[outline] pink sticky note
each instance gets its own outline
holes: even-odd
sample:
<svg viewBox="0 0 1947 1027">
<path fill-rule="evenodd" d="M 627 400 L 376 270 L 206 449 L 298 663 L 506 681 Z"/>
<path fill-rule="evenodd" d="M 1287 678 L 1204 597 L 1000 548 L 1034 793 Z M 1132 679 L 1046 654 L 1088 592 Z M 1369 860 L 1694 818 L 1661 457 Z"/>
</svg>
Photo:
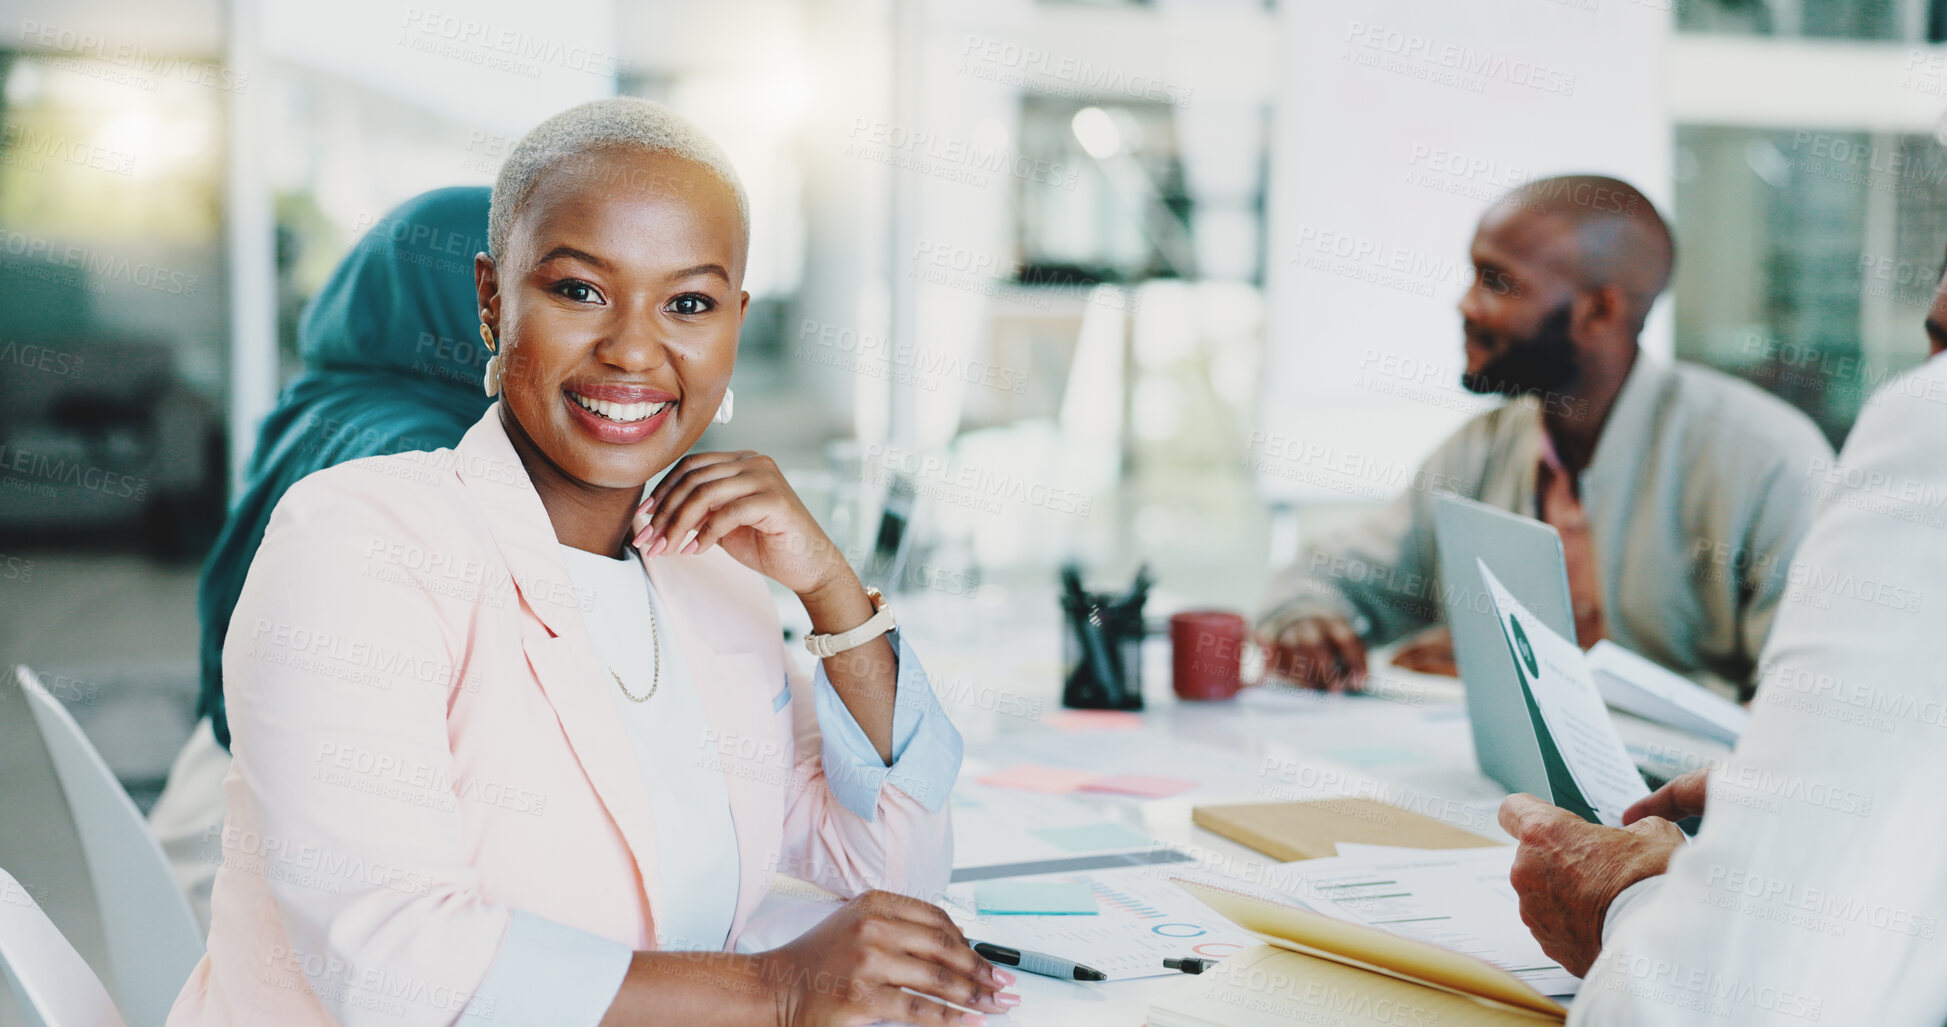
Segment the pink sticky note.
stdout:
<svg viewBox="0 0 1947 1027">
<path fill-rule="evenodd" d="M 1048 713 L 1041 718 L 1043 723 L 1060 730 L 1071 731 L 1138 730 L 1143 727 L 1143 718 L 1138 714 L 1126 711 L 1098 710 L 1059 710 Z"/>
<path fill-rule="evenodd" d="M 1097 772 L 1033 765 L 1020 765 L 991 773 L 976 780 L 982 784 L 1048 793 L 1069 793 L 1103 777 Z"/>
<path fill-rule="evenodd" d="M 1124 774 L 1100 778 L 1079 787 L 1081 791 L 1135 796 L 1149 798 L 1169 797 L 1196 788 L 1197 782 L 1189 780 L 1156 775 L 1134 774 Z"/>
</svg>

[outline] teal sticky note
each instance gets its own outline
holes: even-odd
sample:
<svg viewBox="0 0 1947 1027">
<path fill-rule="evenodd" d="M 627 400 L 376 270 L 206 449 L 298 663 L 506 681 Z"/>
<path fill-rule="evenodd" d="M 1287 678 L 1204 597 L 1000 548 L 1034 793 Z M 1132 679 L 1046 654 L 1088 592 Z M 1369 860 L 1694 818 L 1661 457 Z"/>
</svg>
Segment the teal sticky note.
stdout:
<svg viewBox="0 0 1947 1027">
<path fill-rule="evenodd" d="M 1098 911 L 1096 898 L 1086 883 L 1004 880 L 980 881 L 976 886 L 976 906 L 981 915 L 1096 915 Z"/>
<path fill-rule="evenodd" d="M 1106 852 L 1148 848 L 1155 843 L 1148 835 L 1120 823 L 1103 823 L 1068 827 L 1036 829 L 1028 832 L 1036 837 L 1072 852 Z"/>
</svg>

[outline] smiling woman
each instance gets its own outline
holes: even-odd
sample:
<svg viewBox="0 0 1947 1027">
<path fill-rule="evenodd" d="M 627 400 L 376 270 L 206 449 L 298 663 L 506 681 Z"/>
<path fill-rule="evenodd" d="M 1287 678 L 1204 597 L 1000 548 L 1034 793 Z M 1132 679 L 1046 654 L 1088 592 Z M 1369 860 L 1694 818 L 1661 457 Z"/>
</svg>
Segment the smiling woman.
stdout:
<svg viewBox="0 0 1947 1027">
<path fill-rule="evenodd" d="M 695 128 L 649 102 L 611 99 L 572 109 L 537 128 L 511 153 L 493 192 L 488 251 L 474 261 L 481 332 L 497 351 L 485 387 L 500 398 L 454 449 L 359 460 L 306 477 L 277 505 L 234 615 L 223 666 L 234 751 L 208 953 L 186 986 L 169 1023 L 825 1024 L 894 1019 L 917 1023 L 975 1022 L 1018 1001 L 927 896 L 944 889 L 952 855 L 946 798 L 959 769 L 961 743 L 881 598 L 864 587 L 766 456 L 689 451 L 727 402 L 746 296 L 747 207 L 727 159 Z M 780 872 L 855 898 L 799 941 L 765 953 L 734 954 L 739 933 Z M 788 658 L 764 577 L 792 591 L 810 614 L 819 666 L 809 679 Z"/>
</svg>

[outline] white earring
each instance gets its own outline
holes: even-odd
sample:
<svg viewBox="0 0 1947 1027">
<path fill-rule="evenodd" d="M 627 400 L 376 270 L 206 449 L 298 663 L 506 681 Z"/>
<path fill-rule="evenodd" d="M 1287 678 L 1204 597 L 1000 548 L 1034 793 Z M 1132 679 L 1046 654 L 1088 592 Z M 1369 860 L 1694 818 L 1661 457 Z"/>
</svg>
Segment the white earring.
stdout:
<svg viewBox="0 0 1947 1027">
<path fill-rule="evenodd" d="M 732 420 L 734 409 L 734 392 L 727 387 L 719 408 L 712 420 L 718 424 L 727 424 Z"/>
<path fill-rule="evenodd" d="M 488 326 L 482 322 L 480 333 L 484 344 L 491 355 L 485 366 L 484 379 L 484 392 L 489 397 L 495 397 L 501 389 L 501 372 L 496 342 Z"/>
</svg>

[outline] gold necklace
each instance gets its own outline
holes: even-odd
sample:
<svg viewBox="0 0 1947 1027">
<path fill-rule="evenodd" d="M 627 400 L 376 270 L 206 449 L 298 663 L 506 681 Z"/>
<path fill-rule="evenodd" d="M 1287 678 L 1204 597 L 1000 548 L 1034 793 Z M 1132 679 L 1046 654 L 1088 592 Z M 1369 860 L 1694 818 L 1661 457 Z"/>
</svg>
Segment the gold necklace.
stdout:
<svg viewBox="0 0 1947 1027">
<path fill-rule="evenodd" d="M 624 696 L 636 703 L 645 702 L 655 694 L 659 688 L 661 663 L 660 658 L 660 640 L 652 600 L 649 606 L 649 611 L 652 640 L 654 669 L 651 689 L 645 694 L 639 697 L 630 693 L 627 687 L 617 673 L 610 667 L 611 676 Z"/>
</svg>

